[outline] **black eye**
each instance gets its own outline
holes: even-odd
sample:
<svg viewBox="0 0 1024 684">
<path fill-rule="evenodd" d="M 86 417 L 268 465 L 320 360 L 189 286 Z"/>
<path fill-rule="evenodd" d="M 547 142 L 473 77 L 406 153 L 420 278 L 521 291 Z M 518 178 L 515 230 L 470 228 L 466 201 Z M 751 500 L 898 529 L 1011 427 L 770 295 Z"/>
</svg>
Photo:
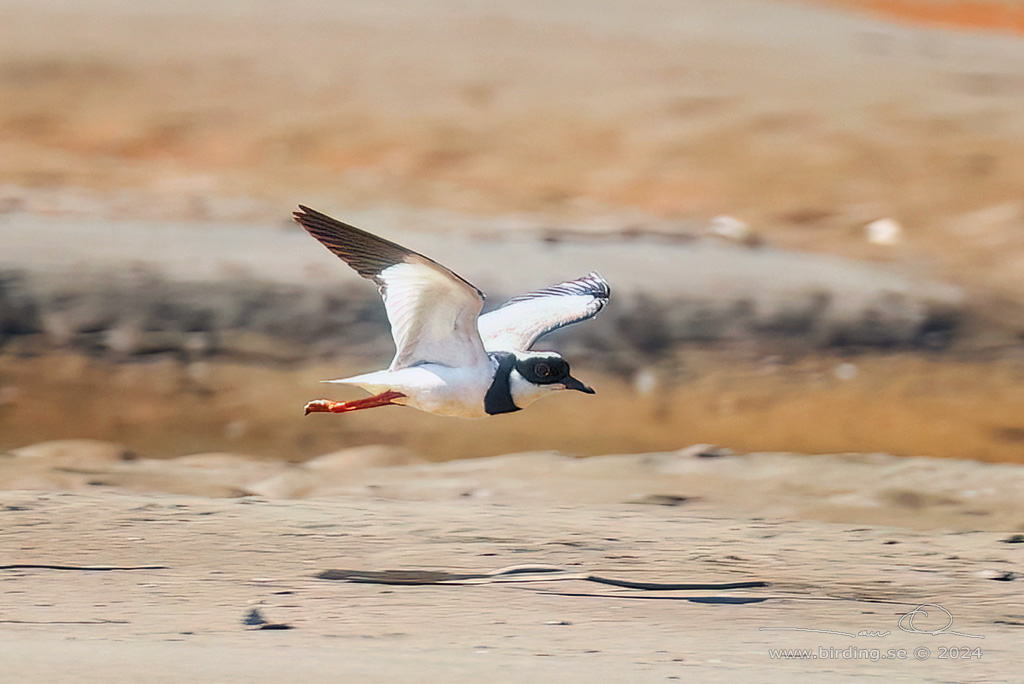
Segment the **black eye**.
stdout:
<svg viewBox="0 0 1024 684">
<path fill-rule="evenodd" d="M 550 376 L 552 372 L 551 368 L 548 364 L 543 362 L 539 362 L 534 365 L 534 372 L 538 377 L 542 378 L 546 378 Z"/>
</svg>

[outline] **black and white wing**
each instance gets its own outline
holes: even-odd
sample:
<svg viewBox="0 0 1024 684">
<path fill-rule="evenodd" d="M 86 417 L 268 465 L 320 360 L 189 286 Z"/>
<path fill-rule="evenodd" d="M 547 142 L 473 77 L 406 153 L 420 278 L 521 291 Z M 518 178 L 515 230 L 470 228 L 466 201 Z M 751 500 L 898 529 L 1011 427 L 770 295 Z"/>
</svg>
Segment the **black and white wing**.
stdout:
<svg viewBox="0 0 1024 684">
<path fill-rule="evenodd" d="M 293 217 L 303 228 L 363 277 L 374 281 L 379 286 L 396 347 L 396 354 L 389 369 L 396 370 L 420 363 L 434 363 L 454 367 L 472 366 L 489 362 L 476 326 L 484 298 L 483 293 L 458 275 L 431 259 L 399 245 L 300 205 Z"/>
<path fill-rule="evenodd" d="M 478 325 L 484 346 L 488 351 L 498 351 L 529 350 L 540 337 L 562 327 L 594 317 L 607 303 L 610 296 L 610 286 L 599 274 L 592 272 L 586 276 L 513 298 L 499 308 L 480 317 Z"/>
</svg>

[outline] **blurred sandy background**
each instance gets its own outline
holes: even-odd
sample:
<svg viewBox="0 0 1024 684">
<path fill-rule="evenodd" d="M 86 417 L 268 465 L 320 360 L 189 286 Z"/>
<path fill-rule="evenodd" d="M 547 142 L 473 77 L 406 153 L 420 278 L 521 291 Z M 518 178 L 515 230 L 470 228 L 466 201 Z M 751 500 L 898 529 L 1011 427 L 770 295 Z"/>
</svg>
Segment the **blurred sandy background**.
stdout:
<svg viewBox="0 0 1024 684">
<path fill-rule="evenodd" d="M 1023 163 L 1019 39 L 1008 30 L 983 33 L 938 31 L 797 3 L 634 3 L 628 9 L 568 3 L 524 3 L 513 9 L 489 3 L 299 3 L 285 8 L 266 2 L 154 3 L 135 9 L 98 1 L 27 3 L 4 2 L 2 93 L 3 167 L 7 208 L 89 212 L 92 203 L 40 206 L 18 193 L 65 187 L 138 216 L 201 218 L 206 213 L 245 215 L 244 198 L 267 203 L 248 207 L 250 217 L 273 222 L 266 209 L 294 205 L 296 196 L 339 209 L 398 204 L 488 215 L 533 214 L 541 221 L 609 218 L 699 220 L 726 213 L 752 224 L 775 244 L 898 262 L 900 268 L 924 268 L 1014 299 L 1020 288 L 1019 198 Z M 893 255 L 864 246 L 862 224 L 888 216 L 906 225 L 909 243 Z M 975 6 L 979 3 L 918 2 L 923 6 Z"/>
<path fill-rule="evenodd" d="M 128 8 L 114 2 L 6 2 L 0 33 L 0 260 L 7 274 L 0 339 L 0 447 L 57 437 L 114 438 L 159 456 L 215 447 L 301 460 L 335 446 L 386 440 L 440 457 L 502 453 L 513 448 L 555 448 L 581 454 L 714 442 L 746 450 L 881 451 L 1017 461 L 1024 455 L 1020 353 L 1024 275 L 1024 63 L 1017 4 L 925 3 L 646 2 L 595 7 L 589 3 L 381 3 L 155 2 Z M 174 321 L 158 288 L 140 319 L 76 302 L 88 290 L 109 306 L 141 288 L 123 273 L 133 267 L 152 289 L 182 277 L 166 260 L 217 257 L 206 282 L 291 280 L 308 289 L 340 279 L 312 241 L 274 261 L 291 209 L 299 201 L 408 241 L 439 258 L 466 249 L 452 266 L 499 298 L 635 254 L 685 272 L 715 232 L 740 240 L 716 253 L 713 274 L 680 283 L 647 276 L 639 256 L 618 277 L 615 322 L 561 338 L 603 391 L 590 403 L 562 401 L 486 427 L 385 412 L 328 423 L 297 420 L 293 408 L 322 390 L 312 380 L 386 363 L 388 341 L 369 286 L 344 280 L 359 301 L 371 347 L 281 339 L 287 320 L 255 342 L 249 322 L 211 342 L 207 323 Z M 809 282 L 778 292 L 767 315 L 758 297 L 791 269 L 783 257 L 774 272 L 765 263 L 785 253 L 837 255 L 869 266 L 861 275 L 839 278 L 834 262 L 821 262 L 819 292 Z M 883 332 L 808 334 L 798 328 L 846 315 L 815 304 L 874 287 L 855 324 Z M 188 253 L 188 232 L 172 247 L 137 237 L 171 222 L 226 237 Z M 685 332 L 650 333 L 686 299 L 718 327 L 689 322 Z M 505 240 L 533 243 L 497 269 L 502 252 L 459 247 L 471 237 Z M 605 241 L 603 261 L 582 252 L 551 256 L 552 235 L 574 242 Z M 249 306 L 290 309 L 294 291 L 252 294 Z M 736 272 L 753 272 L 742 259 L 760 259 L 744 293 L 728 292 Z M 869 242 L 865 226 L 882 218 L 900 233 Z M 923 281 L 949 286 L 942 296 L 906 294 Z M 752 308 L 767 323 L 726 330 Z M 586 436 L 552 434 L 565 420 L 579 421 Z M 314 262 L 297 279 L 279 276 L 306 256 Z M 875 266 L 904 281 L 882 286 Z M 215 228 L 253 225 L 246 238 Z M 321 326 L 352 330 L 342 319 Z M 742 243 L 766 246 L 757 257 Z M 46 285 L 55 271 L 64 285 Z"/>
</svg>

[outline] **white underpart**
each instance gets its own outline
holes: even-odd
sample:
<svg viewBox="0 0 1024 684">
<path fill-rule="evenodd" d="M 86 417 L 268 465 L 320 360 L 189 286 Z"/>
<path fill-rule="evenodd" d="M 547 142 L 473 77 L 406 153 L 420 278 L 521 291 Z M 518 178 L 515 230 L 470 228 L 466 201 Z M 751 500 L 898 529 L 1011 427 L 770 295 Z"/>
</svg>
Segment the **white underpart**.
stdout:
<svg viewBox="0 0 1024 684">
<path fill-rule="evenodd" d="M 484 399 L 493 379 L 495 367 L 492 363 L 487 368 L 475 367 L 453 368 L 436 364 L 424 364 L 395 371 L 387 370 L 374 372 L 347 378 L 325 381 L 331 383 L 355 385 L 375 395 L 390 390 L 403 393 L 407 397 L 396 399 L 394 403 L 405 405 L 427 412 L 443 415 L 470 418 L 485 417 Z"/>
</svg>

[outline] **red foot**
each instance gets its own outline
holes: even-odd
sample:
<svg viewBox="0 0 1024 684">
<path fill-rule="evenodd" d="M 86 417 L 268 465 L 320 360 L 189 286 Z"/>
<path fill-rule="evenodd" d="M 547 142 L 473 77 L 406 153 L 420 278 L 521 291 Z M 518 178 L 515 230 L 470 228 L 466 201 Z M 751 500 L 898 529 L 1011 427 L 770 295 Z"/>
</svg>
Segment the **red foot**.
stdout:
<svg viewBox="0 0 1024 684">
<path fill-rule="evenodd" d="M 398 392 L 389 390 L 380 394 L 352 401 L 340 402 L 324 399 L 314 400 L 305 405 L 305 415 L 315 412 L 323 412 L 340 413 L 389 405 L 393 405 L 395 399 L 408 396 Z"/>
</svg>

